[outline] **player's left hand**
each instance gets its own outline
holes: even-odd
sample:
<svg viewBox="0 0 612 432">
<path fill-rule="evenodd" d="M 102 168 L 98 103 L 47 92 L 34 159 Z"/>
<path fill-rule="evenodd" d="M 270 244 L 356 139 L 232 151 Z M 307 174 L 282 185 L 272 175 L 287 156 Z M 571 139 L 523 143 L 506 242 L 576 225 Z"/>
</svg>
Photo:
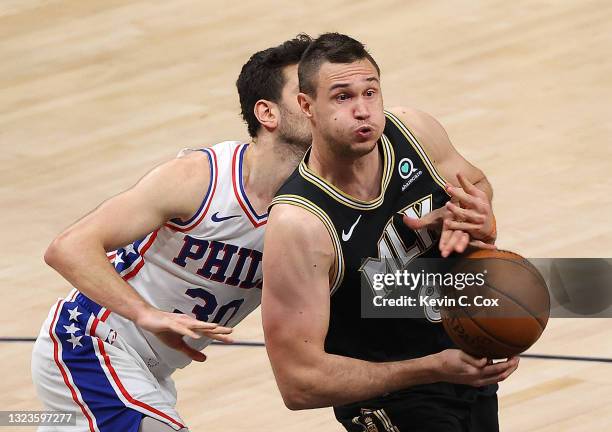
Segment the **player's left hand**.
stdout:
<svg viewBox="0 0 612 432">
<path fill-rule="evenodd" d="M 456 176 L 463 187 L 456 187 L 448 183 L 444 186 L 452 199 L 443 207 L 435 210 L 418 219 L 410 218 L 404 215 L 403 220 L 408 227 L 414 230 L 424 228 L 441 230 L 439 248 L 443 257 L 448 257 L 452 252 L 463 253 L 468 246 L 487 249 L 497 249 L 494 244 L 495 220 L 487 195 L 472 184 L 461 173 Z"/>
<path fill-rule="evenodd" d="M 445 218 L 444 223 L 447 230 L 460 230 L 470 235 L 472 240 L 481 242 L 485 244 L 490 244 L 494 242 L 496 233 L 495 220 L 490 201 L 486 193 L 475 187 L 463 174 L 458 173 L 457 178 L 461 187 L 456 187 L 449 183 L 445 185 L 446 192 L 451 196 L 451 200 L 446 203 L 445 207 L 453 214 L 453 218 Z"/>
</svg>

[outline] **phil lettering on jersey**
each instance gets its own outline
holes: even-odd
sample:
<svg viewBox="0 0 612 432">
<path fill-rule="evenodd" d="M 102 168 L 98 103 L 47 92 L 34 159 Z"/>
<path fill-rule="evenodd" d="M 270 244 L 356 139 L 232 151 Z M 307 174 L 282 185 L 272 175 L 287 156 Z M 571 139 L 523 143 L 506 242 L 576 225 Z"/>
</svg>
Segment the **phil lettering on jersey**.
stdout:
<svg viewBox="0 0 612 432">
<path fill-rule="evenodd" d="M 195 274 L 211 280 L 245 289 L 262 288 L 262 279 L 253 280 L 262 261 L 262 255 L 260 251 L 217 241 L 210 241 L 185 235 L 183 246 L 178 255 L 171 261 L 182 267 L 186 267 L 189 261 L 204 262 Z M 247 260 L 249 260 L 247 274 L 242 278 L 243 269 L 247 267 Z"/>
</svg>

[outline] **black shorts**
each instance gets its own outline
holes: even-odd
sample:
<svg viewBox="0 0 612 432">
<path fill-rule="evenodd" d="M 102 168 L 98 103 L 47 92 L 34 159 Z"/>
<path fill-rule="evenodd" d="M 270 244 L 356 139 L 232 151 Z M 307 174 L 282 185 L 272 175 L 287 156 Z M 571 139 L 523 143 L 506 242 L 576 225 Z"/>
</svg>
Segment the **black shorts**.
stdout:
<svg viewBox="0 0 612 432">
<path fill-rule="evenodd" d="M 473 392 L 464 398 L 458 398 L 453 395 L 421 393 L 417 391 L 391 395 L 360 403 L 334 409 L 338 421 L 350 432 L 499 432 L 497 395 L 493 392 Z"/>
</svg>

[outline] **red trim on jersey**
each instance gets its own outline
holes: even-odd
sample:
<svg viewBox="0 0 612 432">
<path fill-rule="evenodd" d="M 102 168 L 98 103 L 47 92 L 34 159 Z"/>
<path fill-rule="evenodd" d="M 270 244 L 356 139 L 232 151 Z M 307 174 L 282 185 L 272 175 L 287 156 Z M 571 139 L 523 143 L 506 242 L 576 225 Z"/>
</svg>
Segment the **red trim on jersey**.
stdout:
<svg viewBox="0 0 612 432">
<path fill-rule="evenodd" d="M 95 332 L 97 328 L 97 326 L 100 320 L 98 318 L 94 317 L 92 324 L 90 327 L 90 331 L 89 332 L 90 336 L 95 337 Z"/>
<path fill-rule="evenodd" d="M 105 322 L 110 314 L 111 312 L 110 310 L 106 309 L 100 318 L 100 321 Z"/>
<path fill-rule="evenodd" d="M 264 221 L 259 222 L 253 217 L 245 205 L 241 196 L 238 190 L 237 181 L 241 181 L 241 179 L 237 179 L 237 176 L 241 173 L 236 174 L 236 161 L 238 153 L 242 147 L 242 145 L 236 146 L 236 148 L 232 157 L 232 183 L 235 196 L 240 206 L 245 214 L 251 222 L 254 227 L 256 228 L 266 224 L 267 219 L 262 220 Z"/>
<path fill-rule="evenodd" d="M 145 263 L 144 255 L 156 238 L 159 230 L 159 228 L 152 233 L 147 242 L 141 249 L 139 252 L 140 256 L 140 260 L 136 266 L 128 273 L 122 277 L 125 282 L 137 274 Z"/>
<path fill-rule="evenodd" d="M 63 378 L 64 382 L 69 389 L 71 393 L 72 397 L 75 402 L 80 408 L 82 412 L 88 421 L 90 431 L 95 432 L 93 421 L 89 415 L 83 404 L 79 401 L 75 390 L 68 380 L 68 377 L 59 359 L 58 352 L 59 354 L 58 342 L 55 338 L 53 329 L 54 329 L 58 316 L 58 312 L 63 301 L 60 300 L 57 305 L 49 330 L 49 335 L 54 345 L 54 358 L 55 362 L 59 369 Z"/>
<path fill-rule="evenodd" d="M 103 357 L 105 363 L 115 383 L 125 398 L 131 403 L 155 414 L 167 420 L 180 428 L 186 428 L 183 424 L 174 419 L 163 412 L 145 403 L 135 399 L 129 394 L 123 385 L 112 365 L 109 357 L 104 348 L 104 343 L 100 338 L 96 338 L 99 349 Z"/>
<path fill-rule="evenodd" d="M 197 226 L 203 219 L 205 217 L 212 202 L 212 200 L 216 190 L 218 175 L 218 169 L 217 158 L 216 154 L 212 148 L 205 149 L 212 155 L 213 169 L 211 173 L 211 180 L 213 183 L 210 194 L 206 197 L 207 201 L 206 205 L 199 218 L 194 222 L 187 227 L 183 227 L 172 225 L 167 223 L 163 226 L 165 226 L 175 231 L 183 232 L 187 232 L 191 230 Z"/>
<path fill-rule="evenodd" d="M 68 301 L 69 302 L 73 302 L 78 294 L 79 294 L 79 291 L 75 289 L 72 295 Z"/>
</svg>

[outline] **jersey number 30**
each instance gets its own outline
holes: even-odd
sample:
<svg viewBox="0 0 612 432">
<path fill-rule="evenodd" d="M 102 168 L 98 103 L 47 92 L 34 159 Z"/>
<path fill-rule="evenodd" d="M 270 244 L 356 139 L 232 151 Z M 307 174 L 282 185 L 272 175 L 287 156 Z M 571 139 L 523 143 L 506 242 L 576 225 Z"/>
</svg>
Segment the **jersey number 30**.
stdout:
<svg viewBox="0 0 612 432">
<path fill-rule="evenodd" d="M 202 303 L 194 306 L 191 312 L 195 315 L 195 318 L 201 321 L 216 323 L 225 326 L 233 318 L 244 301 L 244 299 L 235 299 L 220 307 L 212 320 L 210 320 L 210 317 L 217 308 L 218 304 L 216 297 L 211 293 L 201 288 L 195 288 L 186 290 L 187 295 L 195 299 L 201 299 Z M 183 313 L 183 312 L 175 308 L 174 313 Z M 229 315 L 222 324 L 221 321 L 229 314 Z"/>
</svg>

